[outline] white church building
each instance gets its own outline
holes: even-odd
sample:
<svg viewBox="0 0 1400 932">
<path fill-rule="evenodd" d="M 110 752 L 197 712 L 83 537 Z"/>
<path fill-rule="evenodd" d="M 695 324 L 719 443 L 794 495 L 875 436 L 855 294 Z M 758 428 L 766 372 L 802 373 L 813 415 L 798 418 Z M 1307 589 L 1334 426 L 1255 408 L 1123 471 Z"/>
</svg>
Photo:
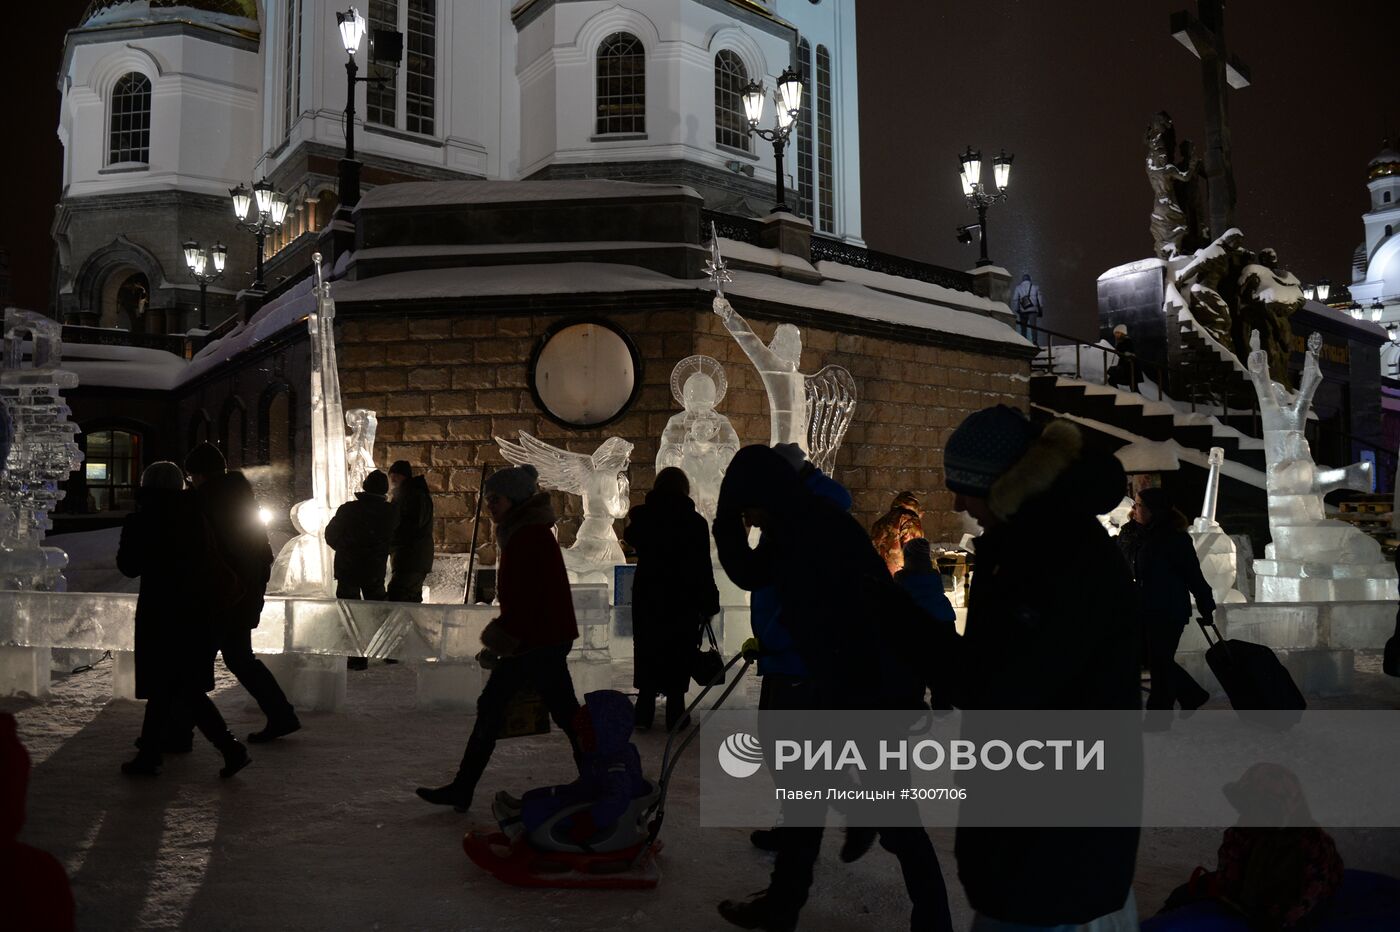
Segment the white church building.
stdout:
<svg viewBox="0 0 1400 932">
<path fill-rule="evenodd" d="M 781 167 L 793 210 L 811 221 L 815 232 L 859 247 L 861 227 L 855 0 L 358 0 L 370 29 L 357 58 L 362 81 L 355 88 L 355 139 L 364 190 L 395 181 L 471 179 L 513 180 L 595 178 L 688 185 L 703 195 L 706 207 L 742 217 L 765 215 L 773 203 L 774 147 L 749 133 L 740 94 L 752 79 L 774 92 L 778 75 L 791 66 L 803 76 L 807 91 Z M 66 321 L 156 333 L 180 333 L 195 325 L 198 289 L 184 262 L 183 243 L 227 246 L 227 272 L 208 288 L 211 326 L 232 313 L 235 294 L 252 283 L 254 237 L 233 229 L 229 189 L 267 178 L 288 203 L 284 222 L 267 236 L 267 286 L 302 271 L 337 202 L 337 164 L 346 146 L 346 54 L 337 27 L 338 0 L 94 0 L 66 40 L 59 81 L 62 100 L 58 129 L 64 148 L 62 199 L 52 228 L 59 252 L 57 313 Z M 400 33 L 404 49 L 396 66 L 377 62 L 376 30 Z"/>
<path fill-rule="evenodd" d="M 1365 318 L 1384 324 L 1391 331 L 1392 341 L 1381 350 L 1382 373 L 1392 377 L 1400 375 L 1400 313 L 1400 152 L 1390 146 L 1388 142 L 1369 163 L 1367 185 L 1370 195 L 1370 210 L 1362 216 L 1366 238 L 1357 247 L 1353 257 L 1351 296 Z"/>
</svg>

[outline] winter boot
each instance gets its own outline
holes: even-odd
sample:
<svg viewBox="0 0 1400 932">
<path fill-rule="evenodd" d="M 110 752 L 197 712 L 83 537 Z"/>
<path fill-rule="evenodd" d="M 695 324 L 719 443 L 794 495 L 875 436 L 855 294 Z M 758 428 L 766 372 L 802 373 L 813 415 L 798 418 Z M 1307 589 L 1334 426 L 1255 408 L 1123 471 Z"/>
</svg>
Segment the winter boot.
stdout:
<svg viewBox="0 0 1400 932">
<path fill-rule="evenodd" d="M 263 730 L 249 734 L 248 739 L 249 743 L 266 743 L 298 731 L 302 727 L 299 719 L 293 711 L 274 719 L 270 719 Z"/>
<path fill-rule="evenodd" d="M 743 929 L 762 930 L 766 932 L 793 932 L 797 928 L 798 910 L 781 905 L 776 898 L 770 896 L 766 890 L 743 900 L 724 900 L 718 906 L 718 911 L 725 920 Z"/>
<path fill-rule="evenodd" d="M 220 777 L 224 779 L 230 778 L 252 762 L 245 746 L 236 739 L 230 731 L 227 736 L 225 741 L 220 742 L 219 749 L 222 753 L 224 758 L 224 765 L 219 772 Z"/>
<path fill-rule="evenodd" d="M 668 732 L 683 731 L 689 728 L 691 724 L 691 718 L 686 712 L 686 707 L 684 694 L 668 694 L 666 704 L 666 727 Z"/>
<path fill-rule="evenodd" d="M 451 805 L 458 813 L 466 813 L 470 808 L 475 787 L 470 787 L 454 782 L 438 788 L 418 787 L 415 792 L 420 798 L 434 805 Z"/>
<path fill-rule="evenodd" d="M 122 763 L 120 768 L 122 773 L 129 776 L 158 776 L 161 771 L 162 758 L 160 753 L 149 752 L 143 749 L 132 760 Z"/>
<path fill-rule="evenodd" d="M 865 855 L 875 843 L 878 833 L 876 829 L 868 828 L 849 827 L 845 830 L 845 834 L 839 857 L 843 863 L 853 863 Z"/>
</svg>

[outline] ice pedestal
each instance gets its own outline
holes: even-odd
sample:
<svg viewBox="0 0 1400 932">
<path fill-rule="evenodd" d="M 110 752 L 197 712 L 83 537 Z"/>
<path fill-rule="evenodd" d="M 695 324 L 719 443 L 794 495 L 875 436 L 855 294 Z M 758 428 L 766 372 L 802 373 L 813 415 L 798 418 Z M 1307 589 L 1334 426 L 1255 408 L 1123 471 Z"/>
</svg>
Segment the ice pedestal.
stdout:
<svg viewBox="0 0 1400 932">
<path fill-rule="evenodd" d="M 114 651 L 113 655 L 112 676 L 112 697 L 116 699 L 136 700 L 136 668 L 134 651 Z"/>
<path fill-rule="evenodd" d="M 300 653 L 264 654 L 260 658 L 277 680 L 292 705 L 300 712 L 343 712 L 346 697 L 347 679 L 346 659 L 342 656 L 317 655 Z"/>
<path fill-rule="evenodd" d="M 42 698 L 48 695 L 50 679 L 50 650 L 46 647 L 0 646 L 0 696 L 26 696 Z"/>
</svg>

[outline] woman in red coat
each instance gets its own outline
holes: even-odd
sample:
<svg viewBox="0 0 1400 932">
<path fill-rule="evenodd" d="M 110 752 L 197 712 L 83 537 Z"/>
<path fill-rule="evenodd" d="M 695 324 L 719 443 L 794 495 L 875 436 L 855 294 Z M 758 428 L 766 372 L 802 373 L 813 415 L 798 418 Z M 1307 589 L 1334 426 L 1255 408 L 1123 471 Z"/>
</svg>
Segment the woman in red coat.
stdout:
<svg viewBox="0 0 1400 932">
<path fill-rule="evenodd" d="M 535 467 L 527 465 L 499 470 L 488 479 L 482 491 L 495 528 L 500 553 L 496 584 L 501 614 L 484 629 L 481 641 L 496 659 L 477 703 L 477 718 L 454 781 L 438 788 L 418 787 L 416 795 L 432 804 L 451 805 L 460 813 L 469 810 L 475 789 L 491 757 L 511 699 L 522 686 L 533 685 L 543 699 L 556 725 L 570 739 L 576 761 L 579 756 L 572 723 L 579 706 L 565 658 L 578 634 L 570 587 L 561 552 L 552 530 L 556 519 L 548 495 L 539 491 Z"/>
</svg>

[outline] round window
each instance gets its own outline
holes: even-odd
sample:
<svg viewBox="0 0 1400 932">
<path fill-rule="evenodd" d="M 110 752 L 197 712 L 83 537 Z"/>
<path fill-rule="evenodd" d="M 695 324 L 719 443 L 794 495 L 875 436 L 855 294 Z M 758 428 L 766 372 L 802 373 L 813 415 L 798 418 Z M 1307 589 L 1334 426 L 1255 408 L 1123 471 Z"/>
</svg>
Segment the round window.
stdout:
<svg viewBox="0 0 1400 932">
<path fill-rule="evenodd" d="M 638 375 L 640 360 L 636 349 L 625 333 L 607 320 L 569 321 L 552 329 L 536 350 L 531 367 L 531 389 L 540 408 L 555 421 L 569 427 L 590 428 L 602 426 L 621 416 L 633 400 L 640 386 Z"/>
</svg>

